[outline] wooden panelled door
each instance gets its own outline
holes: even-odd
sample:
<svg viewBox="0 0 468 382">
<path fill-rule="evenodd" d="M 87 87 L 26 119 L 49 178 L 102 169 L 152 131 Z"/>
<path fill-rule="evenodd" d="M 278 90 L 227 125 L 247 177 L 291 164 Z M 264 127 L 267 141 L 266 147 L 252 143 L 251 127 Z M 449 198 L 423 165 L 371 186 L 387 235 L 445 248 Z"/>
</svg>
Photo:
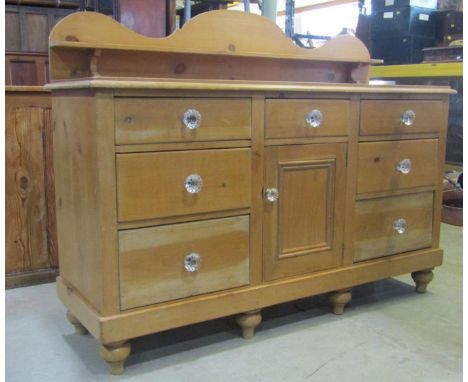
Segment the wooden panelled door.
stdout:
<svg viewBox="0 0 468 382">
<path fill-rule="evenodd" d="M 344 190 L 346 182 L 346 143 L 334 143 L 332 144 L 314 144 L 267 147 L 266 152 L 266 159 L 264 199 L 264 233 L 263 276 L 264 280 L 272 280 L 322 270 L 342 264 L 344 216 Z M 272 201 L 268 200 L 268 194 Z"/>
</svg>

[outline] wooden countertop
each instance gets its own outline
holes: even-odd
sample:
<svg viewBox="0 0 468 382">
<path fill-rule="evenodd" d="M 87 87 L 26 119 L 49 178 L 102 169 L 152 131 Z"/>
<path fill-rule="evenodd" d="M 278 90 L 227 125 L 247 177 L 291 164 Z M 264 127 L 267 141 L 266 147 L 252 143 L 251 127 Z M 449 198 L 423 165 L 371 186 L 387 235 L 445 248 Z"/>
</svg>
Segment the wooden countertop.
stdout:
<svg viewBox="0 0 468 382">
<path fill-rule="evenodd" d="M 83 88 L 139 89 L 185 90 L 235 91 L 283 91 L 306 92 L 332 92 L 355 93 L 370 93 L 433 94 L 455 94 L 457 91 L 445 86 L 421 86 L 369 85 L 347 84 L 290 82 L 245 81 L 197 80 L 170 80 L 160 79 L 126 78 L 98 77 L 75 80 L 58 81 L 46 85 L 45 88 L 49 90 Z"/>
<path fill-rule="evenodd" d="M 9 86 L 5 86 L 5 92 L 42 92 L 49 93 L 50 91 L 49 89 L 43 86 L 15 86 L 7 85 Z"/>
</svg>

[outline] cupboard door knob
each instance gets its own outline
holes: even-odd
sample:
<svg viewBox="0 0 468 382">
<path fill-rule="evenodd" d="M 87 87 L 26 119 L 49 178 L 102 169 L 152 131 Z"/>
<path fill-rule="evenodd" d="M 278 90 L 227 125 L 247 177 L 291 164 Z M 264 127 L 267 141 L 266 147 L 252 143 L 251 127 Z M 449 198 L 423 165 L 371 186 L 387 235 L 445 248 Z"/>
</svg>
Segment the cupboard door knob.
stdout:
<svg viewBox="0 0 468 382">
<path fill-rule="evenodd" d="M 317 128 L 319 127 L 323 119 L 323 115 L 321 111 L 317 109 L 314 109 L 308 114 L 305 120 L 310 126 L 310 127 Z"/>
<path fill-rule="evenodd" d="M 196 174 L 191 174 L 186 178 L 185 183 L 185 188 L 188 193 L 192 194 L 196 194 L 200 192 L 202 188 L 203 184 L 203 181 L 200 175 Z"/>
<path fill-rule="evenodd" d="M 195 272 L 199 270 L 201 262 L 201 256 L 197 253 L 192 253 L 184 257 L 184 267 L 187 272 Z"/>
<path fill-rule="evenodd" d="M 412 110 L 407 110 L 402 114 L 401 119 L 401 121 L 404 125 L 409 126 L 413 125 L 416 117 L 415 112 Z"/>
<path fill-rule="evenodd" d="M 200 112 L 195 109 L 189 109 L 185 111 L 183 118 L 183 122 L 187 129 L 193 130 L 199 128 L 201 123 L 201 116 Z"/>
<path fill-rule="evenodd" d="M 405 219 L 404 218 L 400 218 L 396 220 L 395 220 L 393 224 L 393 229 L 399 234 L 404 234 L 406 231 L 407 227 L 407 223 Z"/>
<path fill-rule="evenodd" d="M 273 203 L 277 201 L 279 197 L 279 193 L 277 189 L 275 188 L 267 188 L 264 193 L 266 200 L 272 203 Z"/>
<path fill-rule="evenodd" d="M 412 165 L 410 159 L 404 159 L 399 162 L 398 161 L 397 167 L 396 167 L 398 171 L 405 175 L 409 173 L 410 173 Z"/>
</svg>

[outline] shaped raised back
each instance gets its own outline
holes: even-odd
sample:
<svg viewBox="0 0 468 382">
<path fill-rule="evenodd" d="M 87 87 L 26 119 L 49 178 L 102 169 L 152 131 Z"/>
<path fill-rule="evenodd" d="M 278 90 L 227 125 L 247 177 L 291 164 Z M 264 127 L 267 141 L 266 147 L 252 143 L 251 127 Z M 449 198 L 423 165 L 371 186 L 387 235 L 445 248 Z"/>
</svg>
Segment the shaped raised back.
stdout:
<svg viewBox="0 0 468 382">
<path fill-rule="evenodd" d="M 278 26 L 266 18 L 250 13 L 220 10 L 201 14 L 185 24 L 183 28 L 165 38 L 149 38 L 133 32 L 109 17 L 93 12 L 82 12 L 73 14 L 65 18 L 54 27 L 49 38 L 52 81 L 101 77 L 213 80 L 232 80 L 304 82 L 367 83 L 368 65 L 377 61 L 371 60 L 368 50 L 360 40 L 348 35 L 341 35 L 327 42 L 324 46 L 314 49 L 306 49 L 296 46 L 291 39 L 287 38 Z"/>
</svg>

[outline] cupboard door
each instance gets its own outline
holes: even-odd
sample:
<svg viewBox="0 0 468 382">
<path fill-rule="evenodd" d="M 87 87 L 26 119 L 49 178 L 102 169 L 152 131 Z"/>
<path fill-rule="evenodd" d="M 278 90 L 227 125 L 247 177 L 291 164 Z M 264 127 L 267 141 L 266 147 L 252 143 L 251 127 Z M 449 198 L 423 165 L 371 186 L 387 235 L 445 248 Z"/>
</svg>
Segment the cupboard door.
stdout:
<svg viewBox="0 0 468 382">
<path fill-rule="evenodd" d="M 337 144 L 317 144 L 269 147 L 266 150 L 266 166 L 264 190 L 264 233 L 263 276 L 264 280 L 272 280 L 321 270 L 338 266 L 342 263 L 342 251 L 344 220 L 345 171 L 346 143 Z"/>
</svg>

